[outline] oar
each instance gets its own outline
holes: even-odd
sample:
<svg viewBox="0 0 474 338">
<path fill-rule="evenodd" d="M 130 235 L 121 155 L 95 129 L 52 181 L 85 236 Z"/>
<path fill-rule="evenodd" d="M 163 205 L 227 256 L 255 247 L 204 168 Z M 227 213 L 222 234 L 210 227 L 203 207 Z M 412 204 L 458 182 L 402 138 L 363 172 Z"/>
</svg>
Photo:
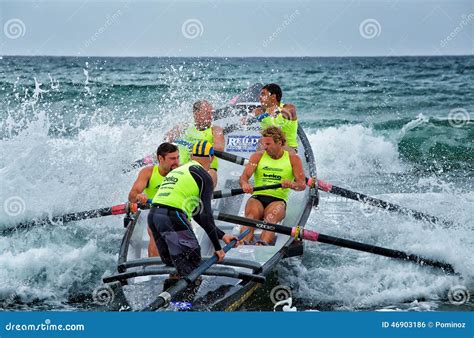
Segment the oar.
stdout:
<svg viewBox="0 0 474 338">
<path fill-rule="evenodd" d="M 321 180 L 317 180 L 318 189 L 330 193 L 361 202 L 393 212 L 397 212 L 414 217 L 415 219 L 427 221 L 437 224 L 453 225 L 453 222 L 448 220 L 405 207 L 392 203 L 368 196 L 364 194 L 352 191 L 347 189 L 332 185 L 332 184 Z M 245 165 L 249 162 L 246 158 L 225 152 L 215 151 L 215 155 L 220 158 L 240 165 Z M 313 179 L 309 177 L 308 182 L 311 182 Z"/>
<path fill-rule="evenodd" d="M 237 188 L 235 189 L 231 189 L 216 191 L 213 192 L 213 199 L 217 199 L 234 196 L 238 195 L 243 194 L 245 193 L 242 188 Z M 277 183 L 279 184 L 275 184 L 264 186 L 253 187 L 253 191 L 260 191 L 265 190 L 276 189 L 281 188 L 281 183 Z"/>
<path fill-rule="evenodd" d="M 50 217 L 49 216 L 19 223 L 14 226 L 0 230 L 1 235 L 5 235 L 17 230 L 21 230 L 28 229 L 35 226 L 48 225 L 58 223 L 64 223 L 107 216 L 125 214 L 129 212 L 136 212 L 137 208 L 146 208 L 148 206 L 134 203 L 124 203 L 118 205 L 85 211 L 69 213 Z"/>
<path fill-rule="evenodd" d="M 137 208 L 145 210 L 150 208 L 152 200 L 150 198 L 146 204 L 128 203 L 119 204 L 111 207 L 107 207 L 85 211 L 71 213 L 49 217 L 49 216 L 19 223 L 17 225 L 4 229 L 0 230 L 0 235 L 5 235 L 13 232 L 17 230 L 24 230 L 35 226 L 48 225 L 58 223 L 64 223 L 100 217 L 125 214 L 129 212 L 136 212 Z M 230 189 L 214 191 L 213 194 L 213 199 L 219 199 L 238 195 L 246 193 L 240 188 L 236 189 Z M 253 187 L 253 191 L 260 191 L 281 188 L 281 184 L 272 184 L 272 185 Z"/>
<path fill-rule="evenodd" d="M 360 193 L 353 191 L 340 187 L 332 185 L 331 183 L 325 182 L 321 180 L 317 180 L 318 188 L 320 190 L 364 203 L 377 207 L 382 208 L 388 211 L 397 212 L 411 216 L 419 220 L 431 222 L 435 224 L 443 224 L 448 226 L 454 224 L 454 222 L 435 216 L 427 214 L 423 212 L 400 206 L 396 204 L 385 201 Z"/>
<path fill-rule="evenodd" d="M 168 305 L 170 301 L 180 293 L 185 290 L 188 285 L 195 282 L 197 278 L 203 274 L 207 270 L 218 261 L 217 256 L 213 255 L 212 257 L 205 261 L 198 267 L 194 270 L 187 276 L 181 279 L 173 286 L 169 289 L 161 293 L 153 302 L 140 311 L 154 311 L 164 306 Z M 226 253 L 238 242 L 234 240 L 224 246 L 223 251 Z M 238 240 L 241 241 L 244 237 L 250 233 L 248 229 L 238 236 Z"/>
<path fill-rule="evenodd" d="M 246 164 L 250 161 L 248 159 L 243 157 L 226 152 L 222 151 L 219 151 L 215 150 L 214 152 L 215 156 L 227 161 L 232 162 L 239 165 L 248 165 Z"/>
<path fill-rule="evenodd" d="M 429 266 L 441 269 L 447 273 L 455 273 L 454 267 L 449 264 L 413 254 L 411 254 L 401 251 L 375 246 L 353 241 L 336 237 L 326 235 L 299 227 L 288 227 L 281 225 L 273 224 L 219 212 L 214 214 L 214 218 L 221 221 L 228 222 L 253 227 L 286 235 L 293 237 L 299 240 L 306 240 L 334 245 L 383 256 L 411 262 L 423 266 Z"/>
</svg>

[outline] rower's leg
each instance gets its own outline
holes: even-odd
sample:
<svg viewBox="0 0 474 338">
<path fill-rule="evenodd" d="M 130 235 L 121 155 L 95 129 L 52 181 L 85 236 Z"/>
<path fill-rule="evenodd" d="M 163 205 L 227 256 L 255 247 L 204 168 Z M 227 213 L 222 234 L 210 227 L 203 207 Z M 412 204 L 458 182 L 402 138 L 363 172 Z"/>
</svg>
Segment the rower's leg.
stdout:
<svg viewBox="0 0 474 338">
<path fill-rule="evenodd" d="M 261 202 L 258 200 L 254 198 L 249 198 L 246 205 L 245 212 L 245 217 L 256 220 L 262 220 L 264 215 L 264 208 Z M 243 241 L 249 241 L 249 242 L 253 240 L 254 231 L 254 227 L 247 227 L 243 226 L 241 230 L 241 233 L 248 229 L 250 230 L 250 233 L 246 236 L 244 237 Z"/>
<path fill-rule="evenodd" d="M 188 275 L 201 264 L 201 256 L 199 243 L 193 231 L 189 229 L 187 230 L 182 230 L 166 233 L 165 239 L 168 246 L 173 264 L 176 268 L 179 275 L 184 276 Z M 193 283 L 189 284 L 186 289 L 175 297 L 175 301 L 192 302 L 199 288 L 201 280 L 199 279 Z"/>
<path fill-rule="evenodd" d="M 278 223 L 283 220 L 286 214 L 286 204 L 281 201 L 277 201 L 270 203 L 267 207 L 264 212 L 264 218 L 265 222 L 270 223 L 274 223 L 274 224 Z M 270 231 L 263 231 L 260 237 L 260 240 L 270 244 L 275 240 L 275 233 Z"/>
<path fill-rule="evenodd" d="M 148 246 L 148 257 L 159 257 L 159 253 L 154 239 L 153 234 L 150 229 L 151 228 L 147 228 L 147 231 L 150 238 Z"/>
<path fill-rule="evenodd" d="M 153 238 L 153 242 L 164 264 L 168 266 L 173 266 L 173 264 L 169 250 L 166 242 L 161 233 L 165 233 L 164 229 L 168 231 L 171 229 L 171 223 L 168 217 L 164 215 L 160 214 L 156 211 L 158 209 L 152 209 L 148 215 L 148 228 L 149 234 L 151 233 Z"/>
</svg>

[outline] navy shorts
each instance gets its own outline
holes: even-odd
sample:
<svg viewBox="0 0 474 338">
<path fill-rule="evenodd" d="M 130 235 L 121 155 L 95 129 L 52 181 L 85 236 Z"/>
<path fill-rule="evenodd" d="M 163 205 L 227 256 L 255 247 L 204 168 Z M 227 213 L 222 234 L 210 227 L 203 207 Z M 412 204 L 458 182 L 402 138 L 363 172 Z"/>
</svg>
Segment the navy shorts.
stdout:
<svg viewBox="0 0 474 338">
<path fill-rule="evenodd" d="M 269 205 L 274 202 L 283 202 L 285 205 L 286 208 L 286 201 L 282 199 L 271 196 L 259 195 L 254 195 L 250 197 L 257 200 L 263 205 L 264 210 L 265 209 L 266 209 L 268 205 Z"/>
<path fill-rule="evenodd" d="M 200 265 L 201 261 L 200 247 L 199 243 L 185 214 L 176 210 L 161 207 L 157 208 L 152 208 L 148 216 L 148 226 L 153 234 L 154 239 L 161 258 L 164 264 L 175 267 L 181 276 L 185 276 L 189 274 Z"/>
</svg>

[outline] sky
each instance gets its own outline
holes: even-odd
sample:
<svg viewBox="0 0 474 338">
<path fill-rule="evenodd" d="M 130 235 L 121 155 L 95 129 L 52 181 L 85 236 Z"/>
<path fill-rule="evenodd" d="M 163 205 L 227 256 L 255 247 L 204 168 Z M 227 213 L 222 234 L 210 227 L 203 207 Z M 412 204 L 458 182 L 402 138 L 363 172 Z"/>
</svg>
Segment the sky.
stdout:
<svg viewBox="0 0 474 338">
<path fill-rule="evenodd" d="M 0 55 L 137 56 L 210 57 L 353 56 L 435 55 L 474 55 L 474 0 L 469 0 L 357 0 L 307 1 L 289 0 L 271 1 L 201 0 L 187 1 L 101 0 L 0 0 Z"/>
</svg>

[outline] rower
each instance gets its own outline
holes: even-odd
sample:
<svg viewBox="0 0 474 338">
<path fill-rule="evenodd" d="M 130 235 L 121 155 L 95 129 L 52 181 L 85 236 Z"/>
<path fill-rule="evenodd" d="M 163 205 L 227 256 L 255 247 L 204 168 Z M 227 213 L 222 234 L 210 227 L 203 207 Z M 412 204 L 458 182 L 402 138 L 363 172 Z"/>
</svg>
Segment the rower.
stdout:
<svg viewBox="0 0 474 338">
<path fill-rule="evenodd" d="M 287 143 L 286 149 L 291 148 L 297 151 L 298 144 L 297 139 L 298 122 L 295 105 L 287 103 L 285 104 L 281 102 L 282 95 L 282 91 L 279 85 L 271 83 L 264 86 L 261 90 L 259 99 L 262 106 L 253 110 L 256 118 L 260 123 L 262 129 L 272 126 L 276 126 L 281 128 L 286 137 Z"/>
<path fill-rule="evenodd" d="M 179 166 L 179 154 L 178 147 L 171 143 L 166 142 L 159 145 L 157 152 L 157 157 L 159 164 L 152 166 L 147 166 L 141 170 L 129 193 L 128 199 L 130 203 L 137 203 L 146 204 L 148 200 L 153 198 L 158 190 L 164 177 L 172 170 Z M 153 236 L 150 230 L 148 228 L 148 233 L 150 237 L 148 248 L 148 256 L 151 257 L 159 255 Z"/>
<path fill-rule="evenodd" d="M 283 133 L 280 128 L 273 126 L 265 129 L 261 132 L 262 136 L 261 143 L 263 147 L 263 151 L 258 151 L 251 155 L 249 162 L 240 178 L 240 187 L 247 193 L 252 193 L 252 197 L 248 199 L 245 209 L 245 217 L 257 220 L 263 220 L 269 223 L 278 223 L 285 217 L 286 209 L 286 204 L 288 200 L 289 189 L 300 191 L 304 190 L 306 186 L 305 181 L 305 176 L 301 160 L 297 154 L 293 151 L 289 151 L 284 149 L 286 141 Z M 283 188 L 253 192 L 253 187 L 249 184 L 249 180 L 254 174 L 254 180 L 255 186 L 260 186 L 281 183 Z M 263 231 L 256 245 L 266 245 L 273 244 L 275 237 L 274 233 L 270 231 Z M 253 243 L 253 228 L 249 228 L 251 233 L 243 239 L 245 243 Z M 248 228 L 243 227 L 242 232 Z"/>
<path fill-rule="evenodd" d="M 223 129 L 218 126 L 212 125 L 213 117 L 213 107 L 208 101 L 202 100 L 194 103 L 193 105 L 194 125 L 182 126 L 177 126 L 167 133 L 165 139 L 170 142 L 174 142 L 178 143 L 182 165 L 190 161 L 190 147 L 200 140 L 205 140 L 213 145 L 214 150 L 224 151 L 225 143 Z M 214 183 L 214 188 L 217 184 L 218 159 L 215 157 L 210 167 L 209 173 L 211 176 Z"/>
<path fill-rule="evenodd" d="M 190 223 L 191 217 L 205 230 L 213 246 L 219 262 L 223 260 L 225 254 L 221 247 L 220 239 L 227 243 L 237 238 L 227 234 L 215 226 L 211 204 L 213 192 L 213 183 L 208 171 L 214 159 L 214 151 L 211 143 L 202 139 L 192 147 L 191 161 L 170 172 L 164 179 L 152 202 L 152 208 L 148 216 L 148 225 L 152 232 L 163 263 L 176 268 L 178 275 L 171 275 L 164 285 L 164 290 L 168 289 L 178 278 L 187 276 L 201 264 L 201 248 Z M 193 298 L 199 286 L 199 282 L 187 288 L 186 294 Z"/>
</svg>

